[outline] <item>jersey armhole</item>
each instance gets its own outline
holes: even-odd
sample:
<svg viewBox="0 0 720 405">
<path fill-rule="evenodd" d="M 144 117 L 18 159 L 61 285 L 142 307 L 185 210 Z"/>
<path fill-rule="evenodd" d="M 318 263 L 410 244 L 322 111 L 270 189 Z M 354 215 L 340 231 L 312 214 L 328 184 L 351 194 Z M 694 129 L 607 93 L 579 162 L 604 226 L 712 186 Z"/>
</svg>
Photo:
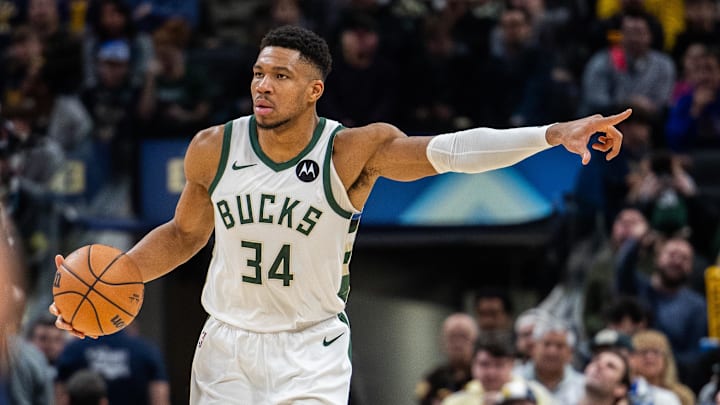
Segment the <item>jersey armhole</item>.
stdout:
<svg viewBox="0 0 720 405">
<path fill-rule="evenodd" d="M 353 217 L 353 213 L 342 208 L 335 198 L 331 184 L 331 176 L 332 154 L 334 146 L 334 141 L 335 137 L 339 131 L 346 128 L 342 125 L 338 125 L 331 134 L 328 143 L 325 157 L 323 173 L 323 181 L 325 194 L 329 204 L 335 212 L 343 218 L 350 219 Z"/>
<path fill-rule="evenodd" d="M 225 124 L 224 129 L 222 147 L 220 159 L 217 171 L 215 176 L 208 190 L 210 196 L 212 195 L 224 172 L 226 167 L 229 154 L 231 135 L 232 137 L 232 131 L 233 121 L 230 121 Z"/>
</svg>

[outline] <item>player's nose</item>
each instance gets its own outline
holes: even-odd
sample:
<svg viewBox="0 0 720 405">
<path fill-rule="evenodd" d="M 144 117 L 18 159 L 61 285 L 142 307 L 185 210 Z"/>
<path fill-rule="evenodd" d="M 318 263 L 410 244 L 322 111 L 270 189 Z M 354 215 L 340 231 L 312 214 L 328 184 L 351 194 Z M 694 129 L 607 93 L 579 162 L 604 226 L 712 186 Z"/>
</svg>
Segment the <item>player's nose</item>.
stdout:
<svg viewBox="0 0 720 405">
<path fill-rule="evenodd" d="M 259 93 L 267 94 L 272 92 L 272 87 L 268 74 L 261 79 L 257 80 L 256 85 L 256 91 Z"/>
</svg>

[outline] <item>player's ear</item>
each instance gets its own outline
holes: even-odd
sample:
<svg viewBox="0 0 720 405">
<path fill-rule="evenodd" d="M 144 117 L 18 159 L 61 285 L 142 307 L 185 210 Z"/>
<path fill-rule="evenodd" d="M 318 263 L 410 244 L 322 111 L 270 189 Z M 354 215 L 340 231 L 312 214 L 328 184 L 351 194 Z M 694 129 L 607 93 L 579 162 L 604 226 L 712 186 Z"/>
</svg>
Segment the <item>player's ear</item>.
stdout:
<svg viewBox="0 0 720 405">
<path fill-rule="evenodd" d="M 310 102 L 317 102 L 322 95 L 324 91 L 324 82 L 318 79 L 317 80 L 313 80 L 310 84 L 308 97 Z"/>
</svg>

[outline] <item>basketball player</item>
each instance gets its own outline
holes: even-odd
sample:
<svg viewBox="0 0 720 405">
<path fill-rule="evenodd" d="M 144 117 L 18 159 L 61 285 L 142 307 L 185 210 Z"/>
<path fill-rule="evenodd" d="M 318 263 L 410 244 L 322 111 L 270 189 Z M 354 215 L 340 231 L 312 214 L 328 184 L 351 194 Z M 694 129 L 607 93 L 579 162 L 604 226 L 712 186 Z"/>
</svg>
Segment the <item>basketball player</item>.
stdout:
<svg viewBox="0 0 720 405">
<path fill-rule="evenodd" d="M 215 246 L 201 300 L 209 316 L 198 341 L 192 367 L 190 402 L 194 404 L 347 404 L 351 374 L 350 333 L 344 310 L 349 288 L 349 263 L 361 211 L 378 177 L 407 181 L 446 172 L 477 173 L 510 165 L 559 143 L 589 162 L 588 141 L 595 132 L 605 133 L 593 147 L 613 159 L 620 150 L 623 135 L 613 126 L 631 115 L 629 110 L 607 118 L 599 115 L 543 127 L 497 130 L 479 128 L 431 137 L 408 137 L 394 126 L 380 123 L 357 128 L 345 128 L 337 122 L 317 116 L 316 103 L 323 93 L 324 83 L 332 64 L 326 41 L 304 28 L 284 26 L 268 33 L 262 41 L 250 84 L 255 114 L 200 131 L 190 143 L 183 163 L 187 180 L 172 220 L 151 231 L 127 253 L 142 271 L 145 282 L 165 275 L 200 251 L 215 231 Z M 72 330 L 53 306 L 59 328 Z M 60 266 L 64 258 L 58 256 L 55 263 Z"/>
</svg>

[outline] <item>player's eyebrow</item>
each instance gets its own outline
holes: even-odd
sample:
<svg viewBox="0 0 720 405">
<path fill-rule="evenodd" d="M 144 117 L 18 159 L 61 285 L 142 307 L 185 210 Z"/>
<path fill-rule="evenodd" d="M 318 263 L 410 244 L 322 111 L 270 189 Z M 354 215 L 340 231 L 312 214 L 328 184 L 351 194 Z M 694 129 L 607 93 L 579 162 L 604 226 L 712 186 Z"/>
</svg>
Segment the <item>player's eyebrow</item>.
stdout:
<svg viewBox="0 0 720 405">
<path fill-rule="evenodd" d="M 292 70 L 284 66 L 271 66 L 266 70 L 270 71 L 278 73 L 292 73 Z M 260 64 L 256 64 L 253 68 L 259 70 L 265 70 Z"/>
</svg>

